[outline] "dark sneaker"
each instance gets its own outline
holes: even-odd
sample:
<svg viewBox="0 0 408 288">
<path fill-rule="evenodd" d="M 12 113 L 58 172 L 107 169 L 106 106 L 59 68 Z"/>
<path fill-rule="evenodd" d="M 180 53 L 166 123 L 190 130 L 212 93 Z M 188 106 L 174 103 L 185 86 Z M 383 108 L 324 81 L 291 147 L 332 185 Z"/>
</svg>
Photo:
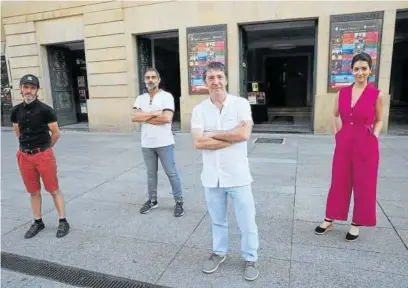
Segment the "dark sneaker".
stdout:
<svg viewBox="0 0 408 288">
<path fill-rule="evenodd" d="M 222 263 L 226 260 L 226 256 L 220 256 L 214 253 L 213 253 L 208 260 L 204 261 L 203 266 L 203 272 L 208 273 L 212 273 L 216 271 L 220 265 Z"/>
<path fill-rule="evenodd" d="M 255 280 L 259 275 L 259 271 L 258 267 L 257 262 L 247 261 L 244 275 L 246 280 L 251 281 Z"/>
<path fill-rule="evenodd" d="M 175 217 L 179 217 L 184 215 L 183 202 L 179 201 L 177 201 L 175 207 L 174 211 L 174 215 Z"/>
<path fill-rule="evenodd" d="M 70 227 L 68 223 L 69 222 L 63 221 L 62 220 L 59 224 L 56 235 L 57 238 L 60 238 L 66 236 L 68 234 Z"/>
<path fill-rule="evenodd" d="M 145 214 L 149 212 L 153 209 L 158 207 L 158 203 L 157 201 L 151 202 L 153 201 L 149 200 L 145 202 L 143 206 L 140 210 L 141 215 L 142 214 Z"/>
<path fill-rule="evenodd" d="M 31 238 L 35 236 L 42 230 L 46 227 L 45 226 L 43 222 L 39 223 L 34 222 L 29 229 L 25 234 L 24 237 L 27 239 Z"/>
</svg>

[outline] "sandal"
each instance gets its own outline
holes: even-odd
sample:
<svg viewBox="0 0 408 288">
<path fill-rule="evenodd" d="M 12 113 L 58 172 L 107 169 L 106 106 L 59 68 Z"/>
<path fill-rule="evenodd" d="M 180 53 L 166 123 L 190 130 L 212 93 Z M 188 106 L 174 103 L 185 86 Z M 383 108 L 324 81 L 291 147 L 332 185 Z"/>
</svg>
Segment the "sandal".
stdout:
<svg viewBox="0 0 408 288">
<path fill-rule="evenodd" d="M 321 227 L 320 225 L 316 227 L 315 232 L 315 234 L 320 235 L 322 235 L 332 230 L 333 230 L 333 223 L 332 225 L 333 220 L 324 219 L 324 222 L 327 222 L 331 224 L 329 225 L 325 228 Z"/>
<path fill-rule="evenodd" d="M 359 236 L 359 234 L 355 235 L 354 235 L 349 232 L 346 235 L 345 240 L 351 242 L 357 240 L 357 239 Z M 356 227 L 360 227 L 361 226 L 354 223 L 351 223 L 352 226 Z"/>
</svg>

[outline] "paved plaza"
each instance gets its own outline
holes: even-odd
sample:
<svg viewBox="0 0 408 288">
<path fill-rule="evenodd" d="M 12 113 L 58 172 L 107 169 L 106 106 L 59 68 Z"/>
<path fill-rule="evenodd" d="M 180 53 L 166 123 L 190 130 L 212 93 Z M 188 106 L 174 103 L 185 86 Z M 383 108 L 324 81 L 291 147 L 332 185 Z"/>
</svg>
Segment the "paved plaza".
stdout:
<svg viewBox="0 0 408 288">
<path fill-rule="evenodd" d="M 170 287 L 303 287 L 408 287 L 408 136 L 383 136 L 380 140 L 381 153 L 377 203 L 378 225 L 374 228 L 362 228 L 357 243 L 348 243 L 343 239 L 349 228 L 349 223 L 337 223 L 333 231 L 324 236 L 315 236 L 314 229 L 324 217 L 325 202 L 331 176 L 331 164 L 334 142 L 333 136 L 254 134 L 248 145 L 260 238 L 260 276 L 255 282 L 248 282 L 243 279 L 244 263 L 240 257 L 239 232 L 231 208 L 229 216 L 230 252 L 226 261 L 215 274 L 207 275 L 201 271 L 202 262 L 211 252 L 211 227 L 200 179 L 201 153 L 193 149 L 190 134 L 176 133 L 176 161 L 183 181 L 186 214 L 180 218 L 173 217 L 173 201 L 168 180 L 160 165 L 159 174 L 159 208 L 143 216 L 138 212 L 146 197 L 147 178 L 140 147 L 140 136 L 138 132 L 126 134 L 64 131 L 55 148 L 59 169 L 60 185 L 66 200 L 67 219 L 71 225 L 70 234 L 60 240 L 55 237 L 58 217 L 50 195 L 43 193 L 43 218 L 47 228 L 29 241 L 23 237 L 32 220 L 29 198 L 20 179 L 15 155 L 18 145 L 13 131 L 2 131 L 1 136 L 1 251 L 23 255 L 66 265 Z M 63 284 L 2 269 L 1 287 L 71 287 Z M 254 143 L 258 137 L 284 138 L 283 143 Z"/>
</svg>

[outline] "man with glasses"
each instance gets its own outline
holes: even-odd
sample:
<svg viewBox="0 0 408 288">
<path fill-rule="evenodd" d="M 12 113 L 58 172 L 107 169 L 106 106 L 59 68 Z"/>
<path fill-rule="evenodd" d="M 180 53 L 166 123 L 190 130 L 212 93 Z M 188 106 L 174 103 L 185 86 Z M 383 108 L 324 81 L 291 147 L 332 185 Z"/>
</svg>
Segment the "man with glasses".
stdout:
<svg viewBox="0 0 408 288">
<path fill-rule="evenodd" d="M 141 123 L 141 143 L 144 160 L 147 169 L 148 185 L 148 199 L 140 210 L 140 213 L 145 214 L 158 207 L 157 189 L 158 179 L 158 160 L 159 158 L 163 168 L 171 183 L 173 195 L 175 201 L 174 216 L 177 217 L 184 215 L 182 189 L 180 177 L 175 164 L 174 149 L 174 136 L 171 129 L 171 125 L 175 108 L 174 99 L 171 94 L 159 88 L 160 80 L 160 75 L 156 68 L 150 68 L 145 72 L 144 79 L 147 92 L 137 97 L 133 107 L 132 121 Z"/>
</svg>

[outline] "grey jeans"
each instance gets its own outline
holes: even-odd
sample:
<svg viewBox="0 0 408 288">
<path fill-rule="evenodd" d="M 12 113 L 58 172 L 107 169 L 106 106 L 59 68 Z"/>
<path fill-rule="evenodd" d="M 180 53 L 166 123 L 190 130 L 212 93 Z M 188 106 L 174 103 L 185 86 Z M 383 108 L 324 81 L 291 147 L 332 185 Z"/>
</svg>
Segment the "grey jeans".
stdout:
<svg viewBox="0 0 408 288">
<path fill-rule="evenodd" d="M 167 176 L 168 176 L 172 189 L 173 196 L 175 201 L 183 201 L 181 180 L 175 164 L 174 149 L 174 145 L 167 146 L 156 148 L 142 148 L 143 155 L 147 171 L 148 183 L 148 196 L 151 201 L 157 201 L 158 167 L 158 159 L 159 159 Z"/>
</svg>

